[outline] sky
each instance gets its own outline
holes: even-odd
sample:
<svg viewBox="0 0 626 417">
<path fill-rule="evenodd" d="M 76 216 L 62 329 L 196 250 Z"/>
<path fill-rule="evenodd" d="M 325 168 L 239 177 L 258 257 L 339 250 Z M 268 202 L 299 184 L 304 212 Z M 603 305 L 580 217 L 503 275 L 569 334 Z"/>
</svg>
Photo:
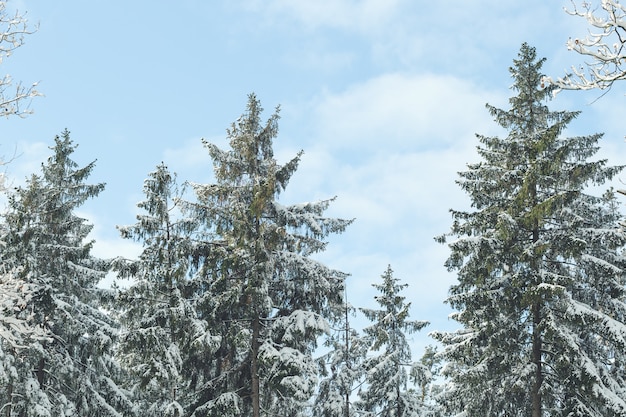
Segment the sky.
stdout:
<svg viewBox="0 0 626 417">
<path fill-rule="evenodd" d="M 80 212 L 93 223 L 94 255 L 136 257 L 142 247 L 121 239 L 115 225 L 134 224 L 145 178 L 162 161 L 178 174 L 179 181 L 211 183 L 213 166 L 200 138 L 227 148 L 226 129 L 244 112 L 248 94 L 254 92 L 263 104 L 265 120 L 280 105 L 280 133 L 274 144 L 278 163 L 285 163 L 303 149 L 301 164 L 279 201 L 285 204 L 337 197 L 327 214 L 356 220 L 344 234 L 330 238 L 327 251 L 318 258 L 328 265 L 348 273 L 348 297 L 355 307 L 375 307 L 373 286 L 390 264 L 396 277 L 409 285 L 404 294 L 412 304 L 411 319 L 431 321 L 431 325 L 411 338 L 416 357 L 424 346 L 435 342 L 428 337 L 429 331 L 457 329 L 444 300 L 456 277 L 442 266 L 450 251 L 432 238 L 449 231 L 452 220 L 449 209 L 468 209 L 471 202 L 454 182 L 467 163 L 476 162 L 476 134 L 505 136 L 484 107 L 488 103 L 507 110 L 512 81 L 508 70 L 524 41 L 537 48 L 538 56 L 547 58 L 543 72 L 556 78 L 583 60 L 564 46 L 568 38 L 585 36 L 587 24 L 563 11 L 568 1 L 530 0 L 526 1 L 476 0 L 463 2 L 399 0 L 181 0 L 177 2 L 100 0 L 51 2 L 40 0 L 9 1 L 9 7 L 25 13 L 36 32 L 26 38 L 26 43 L 0 65 L 0 70 L 27 84 L 37 81 L 44 96 L 31 101 L 32 116 L 0 120 L 0 155 L 17 156 L 6 168 L 12 183 L 19 185 L 47 159 L 54 137 L 67 127 L 78 146 L 73 158 L 82 166 L 97 159 L 91 182 L 106 182 L 105 192 L 82 207 Z M 550 104 L 550 109 L 583 111 L 567 132 L 568 136 L 605 132 L 598 157 L 617 165 L 626 162 L 626 127 L 623 122 L 626 85 L 613 88 L 609 93 L 563 91 Z"/>
</svg>

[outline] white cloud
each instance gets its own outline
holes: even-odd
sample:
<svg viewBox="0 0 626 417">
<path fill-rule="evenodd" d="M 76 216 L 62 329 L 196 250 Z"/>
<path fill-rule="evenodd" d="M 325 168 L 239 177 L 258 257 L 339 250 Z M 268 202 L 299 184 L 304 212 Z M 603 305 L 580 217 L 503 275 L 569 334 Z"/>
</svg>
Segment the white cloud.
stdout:
<svg viewBox="0 0 626 417">
<path fill-rule="evenodd" d="M 9 162 L 6 167 L 8 177 L 18 185 L 23 184 L 25 179 L 33 174 L 40 174 L 41 170 L 41 164 L 45 162 L 50 155 L 51 151 L 48 144 L 43 142 L 25 142 L 23 141 L 16 144 L 15 149 L 6 149 L 7 153 L 2 155 L 2 159 Z"/>
<path fill-rule="evenodd" d="M 328 74 L 349 68 L 354 65 L 357 58 L 356 54 L 351 51 L 330 51 L 322 45 L 317 44 L 314 42 L 303 48 L 301 44 L 296 48 L 290 49 L 283 60 L 291 67 L 301 70 L 314 70 L 319 73 Z"/>
<path fill-rule="evenodd" d="M 281 31 L 288 39 L 295 38 L 310 54 L 290 50 L 290 56 L 308 60 L 315 56 L 329 57 L 340 56 L 344 62 L 348 51 L 359 48 L 370 52 L 355 56 L 355 62 L 366 62 L 365 67 L 377 67 L 387 71 L 402 68 L 413 71 L 428 68 L 459 74 L 488 82 L 484 74 L 492 73 L 495 65 L 500 65 L 504 78 L 510 61 L 502 63 L 503 52 L 513 59 L 522 42 L 551 49 L 541 52 L 550 55 L 565 49 L 565 41 L 580 25 L 577 19 L 566 14 L 561 7 L 570 3 L 564 0 L 556 4 L 536 1 L 522 3 L 482 0 L 452 4 L 448 2 L 431 2 L 425 7 L 422 3 L 404 0 L 323 0 L 317 1 L 295 0 L 248 0 L 243 3 L 244 10 L 253 15 L 263 30 Z M 319 45 L 313 38 L 333 39 L 327 44 Z M 546 42 L 545 38 L 561 40 L 556 49 L 555 42 Z M 540 31 L 529 31 L 529 27 L 541 27 Z M 338 67 L 336 62 L 330 67 Z"/>
<path fill-rule="evenodd" d="M 484 107 L 485 103 L 499 104 L 503 101 L 502 96 L 478 88 L 470 83 L 451 76 L 429 74 L 415 75 L 394 73 L 379 76 L 337 94 L 327 93 L 318 99 L 315 116 L 320 130 L 319 137 L 328 138 L 327 145 L 334 149 L 340 148 L 347 149 L 354 148 L 354 152 L 377 150 L 384 153 L 386 149 L 398 152 L 408 149 L 455 146 L 467 146 L 467 142 L 472 140 L 473 132 L 484 133 L 491 123 L 491 119 Z"/>
<path fill-rule="evenodd" d="M 372 283 L 377 282 L 389 263 L 397 277 L 410 285 L 405 294 L 412 303 L 416 319 L 433 320 L 432 330 L 455 325 L 446 319 L 449 309 L 442 303 L 454 278 L 443 266 L 449 250 L 434 241 L 433 237 L 448 231 L 451 224 L 450 208 L 465 209 L 470 202 L 456 184 L 457 172 L 465 169 L 467 162 L 476 161 L 476 133 L 489 135 L 501 132 L 484 107 L 485 102 L 500 106 L 506 106 L 505 94 L 497 94 L 450 76 L 427 74 L 407 74 L 394 73 L 378 76 L 335 93 L 326 92 L 302 108 L 310 109 L 311 137 L 302 145 L 305 152 L 299 169 L 295 174 L 284 198 L 288 203 L 337 195 L 337 200 L 332 204 L 328 215 L 356 219 L 344 234 L 331 238 L 327 251 L 319 257 L 326 264 L 352 274 L 349 283 L 349 296 L 352 303 L 359 306 L 374 307 Z M 293 109 L 292 114 L 307 113 Z"/>
<path fill-rule="evenodd" d="M 343 235 L 332 239 L 328 251 L 320 258 L 329 265 L 351 273 L 350 286 L 353 302 L 372 307 L 374 291 L 369 284 L 376 282 L 388 263 L 392 265 L 397 277 L 408 283 L 407 299 L 413 302 L 416 318 L 434 320 L 433 329 L 456 326 L 446 319 L 449 308 L 442 304 L 455 277 L 442 266 L 449 253 L 447 247 L 434 242 L 433 237 L 448 231 L 451 224 L 450 208 L 460 210 L 469 208 L 469 199 L 455 183 L 457 172 L 465 170 L 466 163 L 478 160 L 474 149 L 478 144 L 475 134 L 506 136 L 505 132 L 494 122 L 483 105 L 487 102 L 507 110 L 508 91 L 500 89 L 501 93 L 496 93 L 450 76 L 393 73 L 379 76 L 336 93 L 325 92 L 312 103 L 312 125 L 317 127 L 310 142 L 312 153 L 306 147 L 302 167 L 295 175 L 293 185 L 300 197 L 323 190 L 338 196 L 329 213 L 347 218 L 356 217 L 356 221 Z M 613 164 L 626 162 L 626 144 L 621 140 L 615 142 L 615 131 L 624 130 L 621 122 L 625 102 L 621 96 L 615 99 L 599 101 L 581 115 L 583 132 L 578 133 L 582 126 L 574 126 L 575 134 L 589 134 L 589 120 L 595 120 L 599 131 L 611 125 L 610 141 L 602 141 L 599 157 L 608 157 Z M 551 108 L 563 108 L 563 102 L 550 103 Z"/>
<path fill-rule="evenodd" d="M 430 151 L 383 156 L 360 162 L 358 167 L 342 167 L 338 165 L 336 171 L 326 171 L 335 178 L 334 187 L 338 198 L 329 211 L 331 215 L 357 219 L 343 235 L 331 239 L 328 253 L 322 255 L 323 262 L 353 274 L 351 290 L 362 306 L 373 302 L 373 291 L 369 285 L 377 280 L 387 264 L 391 264 L 398 276 L 410 284 L 407 295 L 422 313 L 431 308 L 428 319 L 438 316 L 437 309 L 445 298 L 451 281 L 443 266 L 448 249 L 436 243 L 433 238 L 448 231 L 451 223 L 449 208 L 462 209 L 468 207 L 468 200 L 454 182 L 457 171 L 464 169 L 468 155 L 460 150 L 447 149 L 438 151 Z M 302 184 L 301 189 L 309 190 L 308 186 Z"/>
<path fill-rule="evenodd" d="M 320 0 L 316 1 L 296 0 L 279 0 L 263 1 L 253 0 L 246 3 L 248 10 L 265 13 L 273 20 L 279 20 L 288 17 L 309 28 L 327 27 L 358 31 L 371 31 L 376 28 L 383 28 L 393 17 L 397 16 L 400 10 L 401 0 Z"/>
<path fill-rule="evenodd" d="M 208 153 L 202 144 L 201 138 L 194 138 L 183 141 L 182 146 L 166 148 L 163 152 L 163 161 L 166 165 L 178 168 L 188 169 L 192 169 L 206 166 L 208 160 L 210 160 Z"/>
<path fill-rule="evenodd" d="M 179 184 L 186 181 L 195 182 L 208 182 L 213 181 L 213 164 L 208 151 L 202 142 L 201 138 L 192 138 L 182 142 L 182 146 L 176 147 L 169 147 L 163 153 L 163 161 L 168 167 L 171 172 L 176 173 Z M 226 134 L 223 135 L 204 138 L 208 141 L 224 149 L 229 147 Z"/>
</svg>

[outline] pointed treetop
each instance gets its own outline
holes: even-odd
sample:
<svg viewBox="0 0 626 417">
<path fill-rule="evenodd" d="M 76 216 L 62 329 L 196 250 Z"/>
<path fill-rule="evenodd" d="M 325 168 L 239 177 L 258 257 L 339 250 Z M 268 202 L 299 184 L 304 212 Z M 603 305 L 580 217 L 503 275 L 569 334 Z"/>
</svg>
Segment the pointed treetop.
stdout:
<svg viewBox="0 0 626 417">
<path fill-rule="evenodd" d="M 273 157 L 273 139 L 278 135 L 278 124 L 280 107 L 278 105 L 275 112 L 267 121 L 263 126 L 261 120 L 261 115 L 264 109 L 254 93 L 251 93 L 248 97 L 248 101 L 246 107 L 246 112 L 235 122 L 231 126 L 227 131 L 232 149 L 237 153 L 243 156 L 248 163 L 256 159 L 261 160 L 268 159 Z"/>
</svg>

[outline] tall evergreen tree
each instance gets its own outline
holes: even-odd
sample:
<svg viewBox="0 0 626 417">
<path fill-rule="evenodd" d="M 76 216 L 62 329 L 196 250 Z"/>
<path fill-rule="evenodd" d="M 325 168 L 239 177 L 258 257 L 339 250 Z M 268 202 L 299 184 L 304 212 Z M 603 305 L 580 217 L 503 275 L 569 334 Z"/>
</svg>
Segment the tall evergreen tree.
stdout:
<svg viewBox="0 0 626 417">
<path fill-rule="evenodd" d="M 367 358 L 364 365 L 366 371 L 365 388 L 359 393 L 360 407 L 366 415 L 378 415 L 386 417 L 416 417 L 422 414 L 422 401 L 417 391 L 408 386 L 410 377 L 417 379 L 418 375 L 425 370 L 421 365 L 412 361 L 411 351 L 406 335 L 419 331 L 429 322 L 408 320 L 411 303 L 407 303 L 401 292 L 408 284 L 401 284 L 394 276 L 390 265 L 382 276 L 382 284 L 372 284 L 379 292 L 375 299 L 382 309 L 360 309 L 373 324 L 364 329 L 366 339 L 373 355 Z"/>
<path fill-rule="evenodd" d="M 411 375 L 413 382 L 418 388 L 418 394 L 421 407 L 421 417 L 444 417 L 444 410 L 437 401 L 444 389 L 444 382 L 441 377 L 442 362 L 442 358 L 436 347 L 429 345 L 426 348 L 417 366 L 413 368 L 413 372 Z"/>
<path fill-rule="evenodd" d="M 92 228 L 85 219 L 77 216 L 75 210 L 87 200 L 96 196 L 103 190 L 104 184 L 85 184 L 94 166 L 93 162 L 82 168 L 70 158 L 76 147 L 71 141 L 68 130 L 56 137 L 52 155 L 42 167 L 42 174 L 30 176 L 25 187 L 18 187 L 9 200 L 9 208 L 6 218 L 7 229 L 2 259 L 6 266 L 19 271 L 19 278 L 33 290 L 19 317 L 31 321 L 49 331 L 50 339 L 38 340 L 30 344 L 27 351 L 20 352 L 20 360 L 16 361 L 9 385 L 12 395 L 9 415 L 30 416 L 61 416 L 72 415 L 119 416 L 132 414 L 132 405 L 126 395 L 116 384 L 119 369 L 111 354 L 117 331 L 114 321 L 102 311 L 101 298 L 103 291 L 96 286 L 108 271 L 109 263 L 90 254 L 94 241 L 88 241 L 87 237 Z"/>
<path fill-rule="evenodd" d="M 137 205 L 146 212 L 137 216 L 138 222 L 134 225 L 119 228 L 122 237 L 142 242 L 145 247 L 137 261 L 120 260 L 114 264 L 120 278 L 133 278 L 133 284 L 121 293 L 118 313 L 124 329 L 120 342 L 121 358 L 132 373 L 140 409 L 145 410 L 149 415 L 179 417 L 187 414 L 194 397 L 189 388 L 190 380 L 194 370 L 189 368 L 190 358 L 195 358 L 200 351 L 204 356 L 210 354 L 216 341 L 210 334 L 206 321 L 198 319 L 193 303 L 185 296 L 190 270 L 190 255 L 191 235 L 195 229 L 195 222 L 179 215 L 175 200 L 178 196 L 175 177 L 163 163 L 144 181 L 145 200 Z"/>
<path fill-rule="evenodd" d="M 273 155 L 273 140 L 278 134 L 278 113 L 273 114 L 264 125 L 261 120 L 262 107 L 256 97 L 250 94 L 245 114 L 227 131 L 231 148 L 225 151 L 210 143 L 204 142 L 213 160 L 216 182 L 212 184 L 192 184 L 198 201 L 186 203 L 187 213 L 203 225 L 204 251 L 196 251 L 195 260 L 200 270 L 195 279 L 199 310 L 221 338 L 221 344 L 214 357 L 210 373 L 197 381 L 203 395 L 199 400 L 195 416 L 218 415 L 259 416 L 278 409 L 284 415 L 298 415 L 312 395 L 316 384 L 316 367 L 312 356 L 318 337 L 329 329 L 328 321 L 341 312 L 345 274 L 331 269 L 310 257 L 324 250 L 326 243 L 323 239 L 330 234 L 342 232 L 352 221 L 325 217 L 324 213 L 332 200 L 283 206 L 277 199 L 299 164 L 300 154 L 284 165 L 279 165 Z"/>
<path fill-rule="evenodd" d="M 10 270 L 0 274 L 0 348 L 3 343 L 6 347 L 17 348 L 23 348 L 31 338 L 45 338 L 45 333 L 41 327 L 35 326 L 29 316 L 24 317 L 19 313 L 26 308 L 32 297 L 32 292 L 29 285 L 20 278 L 19 270 Z"/>
<path fill-rule="evenodd" d="M 448 303 L 458 311 L 453 317 L 463 326 L 457 332 L 439 332 L 435 335 L 446 347 L 444 353 L 448 361 L 447 375 L 452 379 L 443 400 L 449 411 L 464 412 L 468 416 L 626 416 L 626 396 L 623 364 L 626 339 L 624 292 L 624 234 L 618 227 L 619 215 L 612 191 L 599 198 L 584 192 L 587 185 L 598 185 L 615 176 L 623 168 L 607 166 L 606 160 L 591 161 L 598 148 L 599 134 L 566 138 L 560 135 L 579 112 L 550 111 L 545 104 L 553 87 L 543 88 L 541 84 L 543 59 L 537 59 L 535 49 L 524 43 L 511 71 L 517 95 L 510 99 L 510 110 L 487 106 L 497 123 L 509 132 L 506 138 L 478 136 L 481 160 L 460 174 L 459 185 L 470 195 L 473 211 L 452 211 L 454 221 L 449 236 L 455 238 L 449 244 L 451 254 L 445 265 L 457 274 L 459 282 L 451 287 Z M 446 235 L 438 239 L 445 243 Z"/>
<path fill-rule="evenodd" d="M 46 334 L 44 329 L 34 324 L 31 316 L 23 313 L 31 299 L 32 293 L 29 285 L 23 282 L 17 270 L 11 270 L 0 274 L 0 388 L 0 414 L 10 417 L 13 413 L 13 403 L 19 392 L 14 390 L 17 380 L 17 370 L 16 366 L 20 361 L 20 356 L 27 350 L 29 345 L 37 341 L 46 341 Z"/>
<path fill-rule="evenodd" d="M 326 338 L 325 344 L 330 350 L 318 359 L 321 378 L 313 406 L 313 417 L 351 417 L 357 415 L 357 410 L 353 403 L 354 394 L 362 384 L 365 373 L 363 365 L 368 349 L 366 341 L 355 329 L 350 326 L 350 316 L 356 310 L 345 301 L 343 323 L 339 322 L 340 326 L 335 327 L 330 335 Z"/>
</svg>

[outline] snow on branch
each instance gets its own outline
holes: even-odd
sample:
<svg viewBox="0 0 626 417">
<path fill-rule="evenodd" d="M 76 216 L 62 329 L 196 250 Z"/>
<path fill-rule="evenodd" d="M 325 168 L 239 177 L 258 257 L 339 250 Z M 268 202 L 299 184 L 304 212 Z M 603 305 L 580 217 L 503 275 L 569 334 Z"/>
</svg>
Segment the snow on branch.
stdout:
<svg viewBox="0 0 626 417">
<path fill-rule="evenodd" d="M 15 83 L 9 74 L 0 77 L 0 116 L 7 117 L 13 115 L 24 117 L 32 112 L 29 107 L 30 101 L 33 98 L 42 94 L 37 91 L 37 81 L 28 87 L 19 82 Z M 35 32 L 28 29 L 27 20 L 24 14 L 17 11 L 13 14 L 7 11 L 7 1 L 0 0 L 0 64 L 14 52 L 18 48 L 24 44 L 24 36 Z"/>
<path fill-rule="evenodd" d="M 549 77 L 545 77 L 545 82 L 555 84 L 559 90 L 565 89 L 574 90 L 609 89 L 616 80 L 626 79 L 626 7 L 620 4 L 618 0 L 601 0 L 600 4 L 595 6 L 590 2 L 584 1 L 579 4 L 572 0 L 572 8 L 565 8 L 565 12 L 573 16 L 577 16 L 586 20 L 590 27 L 586 36 L 581 38 L 569 38 L 567 45 L 568 50 L 572 50 L 589 59 L 583 66 L 572 66 L 571 73 L 554 80 Z"/>
<path fill-rule="evenodd" d="M 32 294 L 28 286 L 17 277 L 14 272 L 0 274 L 0 343 L 5 342 L 14 348 L 20 348 L 29 339 L 35 340 L 48 338 L 43 328 L 31 324 L 27 318 L 19 317 L 21 314 Z"/>
</svg>

